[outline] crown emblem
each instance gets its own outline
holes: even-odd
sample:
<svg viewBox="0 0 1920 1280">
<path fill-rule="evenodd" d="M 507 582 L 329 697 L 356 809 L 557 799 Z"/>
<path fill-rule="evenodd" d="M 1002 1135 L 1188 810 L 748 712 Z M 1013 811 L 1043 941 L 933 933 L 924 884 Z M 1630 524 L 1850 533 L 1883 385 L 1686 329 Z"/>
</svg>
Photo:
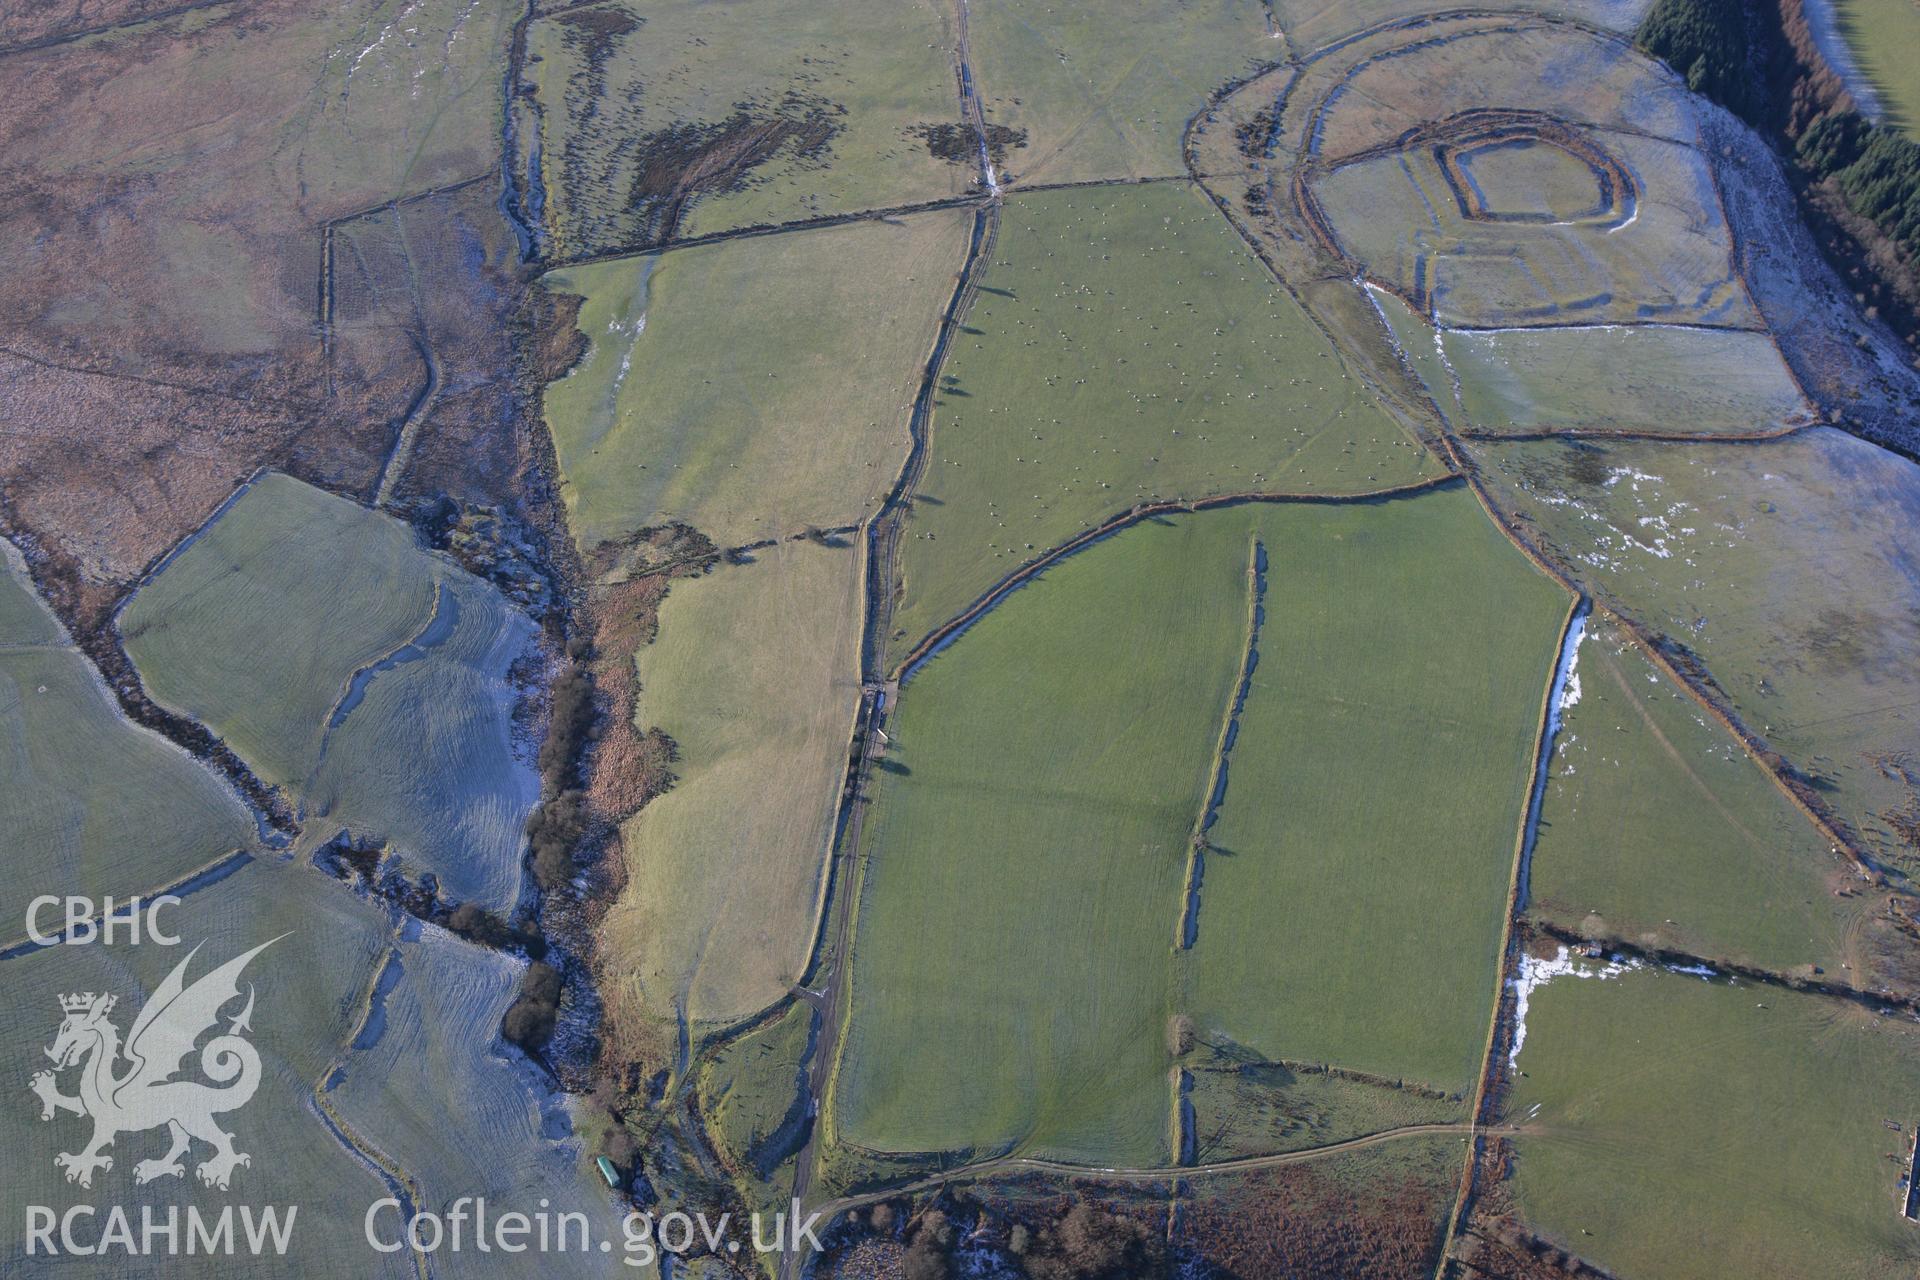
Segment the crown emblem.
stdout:
<svg viewBox="0 0 1920 1280">
<path fill-rule="evenodd" d="M 96 1000 L 95 992 L 65 994 L 59 998 L 63 1012 L 70 1014 L 86 1012 L 92 1008 Z M 111 1010 L 114 1001 L 112 996 L 105 998 L 100 1010 L 104 1013 Z"/>
</svg>

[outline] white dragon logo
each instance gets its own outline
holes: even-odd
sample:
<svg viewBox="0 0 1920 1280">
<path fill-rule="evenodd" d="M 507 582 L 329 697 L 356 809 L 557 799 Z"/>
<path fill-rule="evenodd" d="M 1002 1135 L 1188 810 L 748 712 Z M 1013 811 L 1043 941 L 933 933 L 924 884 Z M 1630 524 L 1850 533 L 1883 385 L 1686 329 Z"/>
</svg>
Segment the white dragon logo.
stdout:
<svg viewBox="0 0 1920 1280">
<path fill-rule="evenodd" d="M 136 1184 L 185 1173 L 182 1160 L 195 1138 L 215 1148 L 195 1169 L 202 1184 L 227 1190 L 234 1168 L 252 1163 L 215 1121 L 215 1115 L 236 1110 L 252 1099 L 261 1079 L 259 1051 L 242 1036 L 249 1030 L 254 1001 L 250 985 L 245 1007 L 232 1018 L 227 1033 L 214 1036 L 200 1049 L 199 1068 L 215 1085 L 173 1078 L 201 1035 L 218 1022 L 221 1008 L 240 995 L 238 977 L 248 962 L 279 938 L 275 937 L 187 985 L 184 976 L 198 946 L 167 975 L 135 1018 L 123 1049 L 117 1027 L 108 1019 L 116 997 L 88 992 L 61 996 L 63 1022 L 46 1054 L 57 1065 L 34 1074 L 29 1085 L 41 1101 L 43 1122 L 64 1111 L 94 1119 L 92 1139 L 78 1153 L 61 1153 L 54 1158 L 69 1182 L 90 1188 L 95 1171 L 112 1169 L 113 1160 L 105 1151 L 119 1134 L 167 1126 L 172 1142 L 164 1157 L 139 1161 L 134 1168 Z M 78 1096 L 60 1094 L 55 1074 L 80 1064 Z"/>
</svg>

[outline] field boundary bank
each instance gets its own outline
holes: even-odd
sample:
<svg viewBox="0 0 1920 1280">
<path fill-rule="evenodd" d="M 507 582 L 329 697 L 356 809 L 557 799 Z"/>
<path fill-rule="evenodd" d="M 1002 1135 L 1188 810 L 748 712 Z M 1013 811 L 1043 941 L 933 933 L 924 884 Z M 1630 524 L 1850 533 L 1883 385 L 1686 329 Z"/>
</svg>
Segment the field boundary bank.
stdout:
<svg viewBox="0 0 1920 1280">
<path fill-rule="evenodd" d="M 159 23 L 201 10 L 236 6 L 240 0 L 196 0 L 170 8 L 114 22 L 52 34 L 13 45 L 0 47 L 0 57 L 38 51 L 144 25 Z"/>
<path fill-rule="evenodd" d="M 1462 439 L 1488 443 L 1519 442 L 1554 440 L 1611 440 L 1673 444 L 1747 444 L 1779 441 L 1824 425 L 1810 421 L 1767 430 L 1728 432 L 1672 432 L 1653 429 L 1619 428 L 1545 428 L 1511 431 L 1472 427 L 1458 428 L 1457 433 Z"/>
<path fill-rule="evenodd" d="M 1189 836 L 1180 914 L 1175 925 L 1174 946 L 1175 952 L 1191 951 L 1197 943 L 1201 892 L 1208 832 L 1215 823 L 1226 796 L 1229 760 L 1250 691 L 1259 656 L 1258 648 L 1264 616 L 1266 550 L 1257 536 L 1250 540 L 1247 568 L 1247 624 L 1239 671 L 1223 712 L 1200 809 Z M 1186 1148 L 1176 1144 L 1176 1152 Z"/>
<path fill-rule="evenodd" d="M 204 534 L 264 476 L 276 468 L 264 463 L 248 475 L 213 511 L 172 546 L 154 556 L 138 577 L 132 581 L 100 622 L 82 630 L 55 615 L 61 631 L 127 721 L 156 734 L 214 772 L 244 805 L 263 844 L 277 847 L 298 828 L 281 790 L 266 783 L 213 729 L 195 716 L 165 706 L 152 697 L 142 676 L 128 654 L 120 627 L 121 615 L 134 596 Z M 53 602 L 33 573 L 35 564 L 45 565 L 47 557 L 36 541 L 0 527 L 27 565 L 27 578 L 51 611 Z M 5 526 L 4 511 L 0 510 L 0 526 Z"/>
<path fill-rule="evenodd" d="M 849 1024 L 847 983 L 864 871 L 859 854 L 867 805 L 863 794 L 895 684 L 875 679 L 875 666 L 881 659 L 896 597 L 898 547 L 911 495 L 924 474 L 939 376 L 956 333 L 975 301 L 997 238 L 1002 202 L 988 156 L 984 122 L 976 99 L 966 38 L 967 0 L 956 0 L 953 66 L 961 115 L 977 123 L 983 191 L 971 194 L 973 214 L 967 250 L 929 348 L 908 419 L 909 447 L 893 483 L 878 506 L 862 520 L 859 532 L 863 555 L 860 647 L 856 661 L 862 688 L 861 704 L 850 732 L 860 744 L 835 804 L 811 944 L 796 985 L 812 1008 L 812 1055 L 800 1077 L 814 1121 L 795 1156 L 791 1190 L 796 1211 L 807 1195 L 818 1170 L 822 1145 L 837 1142 L 831 1101 Z M 781 1254 L 776 1280 L 789 1280 L 806 1261 L 797 1250 Z M 817 993 L 801 985 L 820 974 L 824 965 L 827 973 Z"/>
<path fill-rule="evenodd" d="M 336 300 L 334 231 L 336 227 L 390 213 L 395 216 L 395 233 L 401 235 L 409 272 L 409 285 L 418 324 L 419 305 L 410 252 L 405 251 L 398 211 L 411 205 L 464 190 L 498 178 L 498 171 L 491 169 L 482 173 L 345 212 L 322 220 L 316 228 L 321 238 L 316 325 L 320 341 L 326 389 L 325 397 L 314 408 L 323 409 L 334 394 L 333 371 L 334 320 Z M 419 334 L 411 335 L 417 348 L 426 348 L 423 323 Z M 431 357 L 423 350 L 423 358 L 431 362 Z"/>
<path fill-rule="evenodd" d="M 898 588 L 897 563 L 899 540 L 918 485 L 924 477 L 931 437 L 931 422 L 940 371 L 951 348 L 953 336 L 974 305 L 997 238 L 1000 206 L 995 200 L 976 207 L 968 254 L 959 272 L 923 370 L 908 421 L 909 451 L 880 507 L 866 522 L 868 553 L 865 608 L 860 665 L 863 683 L 873 683 L 883 662 Z"/>
<path fill-rule="evenodd" d="M 334 1077 L 345 1068 L 354 1051 L 354 1045 L 364 1031 L 382 997 L 381 987 L 389 967 L 401 965 L 398 943 L 390 939 L 355 1005 L 357 1015 L 345 1038 L 311 1086 L 310 1101 L 322 1123 L 347 1152 L 386 1185 L 402 1203 L 402 1213 L 409 1217 L 422 1200 L 419 1180 L 383 1150 L 365 1138 L 336 1111 L 328 1097 Z M 426 1254 L 418 1249 L 409 1250 L 416 1280 L 428 1280 L 430 1273 Z"/>
<path fill-rule="evenodd" d="M 129 382 L 171 390 L 187 395 L 217 398 L 244 405 L 268 407 L 291 413 L 322 412 L 327 408 L 326 397 L 304 400 L 275 396 L 254 396 L 139 374 L 66 363 L 0 343 L 0 355 L 50 370 L 77 376 Z"/>
<path fill-rule="evenodd" d="M 1470 1212 L 1490 1109 L 1504 1085 L 1503 1052 L 1513 1031 L 1510 991 L 1520 952 L 1520 914 L 1528 879 L 1528 863 L 1546 790 L 1554 738 L 1559 727 L 1556 710 L 1591 603 L 1586 593 L 1575 590 L 1557 635 L 1554 662 L 1549 672 L 1538 712 L 1528 789 L 1515 836 L 1508 889 L 1503 913 L 1500 951 L 1484 1055 L 1471 1097 L 1469 1119 L 1473 1130 L 1454 1205 L 1450 1212 L 1438 1257 L 1436 1276 L 1444 1276 L 1456 1239 Z"/>
<path fill-rule="evenodd" d="M 134 896 L 136 900 L 150 900 L 165 894 L 182 898 L 226 880 L 255 861 L 257 855 L 252 851 L 243 848 L 229 851 L 161 885 L 144 890 Z M 63 944 L 67 939 L 68 930 L 63 928 L 58 934 L 49 934 L 53 941 L 39 944 L 26 936 L 0 942 L 0 962 L 28 957 Z M 97 912 L 87 919 L 97 925 L 103 918 L 103 913 Z"/>
<path fill-rule="evenodd" d="M 1021 185 L 1011 182 L 997 193 L 977 191 L 957 196 L 862 209 L 810 218 L 748 226 L 690 236 L 675 237 L 649 245 L 617 246 L 592 252 L 532 261 L 529 265 L 536 271 L 552 271 L 706 246 L 738 240 L 797 233 L 948 210 L 985 207 L 1003 199 L 1056 191 L 1147 186 L 1174 183 L 1200 183 L 1200 179 L 1187 173 Z"/>
<path fill-rule="evenodd" d="M 1857 1005 L 1883 1016 L 1897 1013 L 1920 1018 L 1920 996 L 1869 990 L 1817 979 L 1802 980 L 1759 966 L 1716 959 L 1676 949 L 1646 946 L 1610 936 L 1590 937 L 1577 929 L 1532 915 L 1524 915 L 1518 928 L 1523 936 L 1545 938 L 1574 949 L 1596 944 L 1606 952 L 1665 969 L 1689 971 L 1710 970 L 1712 974 L 1699 976 L 1754 984 Z"/>
<path fill-rule="evenodd" d="M 1164 515 L 1189 514 L 1246 504 L 1359 505 L 1377 504 L 1444 488 L 1463 478 L 1458 473 L 1448 472 L 1419 481 L 1345 495 L 1276 491 L 1245 492 L 1194 499 L 1169 499 L 1138 505 L 1116 515 L 1045 552 L 1009 573 L 960 613 L 925 636 L 895 666 L 892 678 L 904 685 L 930 659 L 1013 592 L 1052 565 L 1145 520 Z"/>
</svg>

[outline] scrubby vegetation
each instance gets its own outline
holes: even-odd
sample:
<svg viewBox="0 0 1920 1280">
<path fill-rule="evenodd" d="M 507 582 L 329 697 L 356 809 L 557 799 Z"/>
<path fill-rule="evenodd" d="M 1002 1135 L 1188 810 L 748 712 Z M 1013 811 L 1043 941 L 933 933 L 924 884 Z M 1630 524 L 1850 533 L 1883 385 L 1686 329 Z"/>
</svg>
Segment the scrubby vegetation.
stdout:
<svg viewBox="0 0 1920 1280">
<path fill-rule="evenodd" d="M 1105 1210 L 1084 1199 L 1074 1204 L 1063 1216 L 1042 1228 L 1026 1249 L 1023 1259 L 1030 1280 L 1114 1280 L 1159 1274 L 1166 1266 L 1166 1244 L 1142 1221 Z"/>
<path fill-rule="evenodd" d="M 551 1036 L 555 1025 L 562 988 L 559 971 L 547 963 L 538 961 L 529 965 L 516 998 L 503 1017 L 501 1028 L 503 1037 L 535 1053 L 543 1047 Z"/>
<path fill-rule="evenodd" d="M 528 820 L 529 855 L 535 879 L 543 891 L 552 892 L 569 884 L 578 870 L 575 852 L 588 829 L 590 812 L 586 797 L 580 786 L 582 757 L 597 735 L 593 680 L 581 653 L 553 685 L 550 726 L 537 758 L 546 799 Z"/>
</svg>

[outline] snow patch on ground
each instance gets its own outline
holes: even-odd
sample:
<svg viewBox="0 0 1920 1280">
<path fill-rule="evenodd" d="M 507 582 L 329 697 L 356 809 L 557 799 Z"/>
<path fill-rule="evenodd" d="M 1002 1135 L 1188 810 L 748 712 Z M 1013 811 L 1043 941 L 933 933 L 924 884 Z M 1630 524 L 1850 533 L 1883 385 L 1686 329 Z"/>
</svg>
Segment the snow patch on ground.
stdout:
<svg viewBox="0 0 1920 1280">
<path fill-rule="evenodd" d="M 1526 1037 L 1526 1020 L 1532 993 L 1556 977 L 1566 976 L 1609 980 L 1644 967 L 1642 962 L 1610 958 L 1603 964 L 1575 958 L 1566 946 L 1561 945 L 1553 958 L 1539 958 L 1523 954 L 1516 976 L 1509 981 L 1515 993 L 1515 1023 L 1508 1061 L 1509 1068 L 1515 1067 Z"/>
</svg>

